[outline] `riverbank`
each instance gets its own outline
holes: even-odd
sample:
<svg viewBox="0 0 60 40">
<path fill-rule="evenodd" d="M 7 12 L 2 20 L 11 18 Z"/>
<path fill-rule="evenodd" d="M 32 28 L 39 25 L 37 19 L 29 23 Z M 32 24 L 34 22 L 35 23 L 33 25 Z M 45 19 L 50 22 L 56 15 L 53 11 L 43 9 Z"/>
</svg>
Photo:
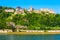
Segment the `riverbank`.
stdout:
<svg viewBox="0 0 60 40">
<path fill-rule="evenodd" d="M 1 30 L 0 29 L 0 34 L 60 34 L 60 30 L 20 30 L 20 33 L 19 31 L 15 32 L 12 32 L 12 30 L 3 30 L 5 31 Z"/>
<path fill-rule="evenodd" d="M 27 34 L 25 35 L 30 34 L 37 34 L 35 35 L 40 34 L 60 34 L 60 32 L 9 32 L 6 34 Z"/>
</svg>

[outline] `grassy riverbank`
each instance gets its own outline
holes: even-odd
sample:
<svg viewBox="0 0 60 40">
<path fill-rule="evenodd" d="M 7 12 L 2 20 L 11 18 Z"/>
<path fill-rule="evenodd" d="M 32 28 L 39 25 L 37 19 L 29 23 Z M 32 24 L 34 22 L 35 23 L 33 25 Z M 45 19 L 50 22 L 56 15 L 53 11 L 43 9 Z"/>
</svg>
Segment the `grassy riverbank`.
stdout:
<svg viewBox="0 0 60 40">
<path fill-rule="evenodd" d="M 60 32 L 9 32 L 6 34 L 60 34 Z"/>
</svg>

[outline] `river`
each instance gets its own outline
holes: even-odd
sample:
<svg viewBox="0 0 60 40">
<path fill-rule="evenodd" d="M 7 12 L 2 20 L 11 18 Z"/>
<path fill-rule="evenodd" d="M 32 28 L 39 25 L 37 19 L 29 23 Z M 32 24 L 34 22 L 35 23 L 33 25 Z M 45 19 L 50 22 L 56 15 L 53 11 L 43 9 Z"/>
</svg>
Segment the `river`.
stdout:
<svg viewBox="0 0 60 40">
<path fill-rule="evenodd" d="M 0 34 L 0 40 L 60 40 L 60 34 L 50 34 L 52 35 L 47 34 L 43 35 L 45 34 L 39 35 L 12 35 L 4 34 Z"/>
</svg>

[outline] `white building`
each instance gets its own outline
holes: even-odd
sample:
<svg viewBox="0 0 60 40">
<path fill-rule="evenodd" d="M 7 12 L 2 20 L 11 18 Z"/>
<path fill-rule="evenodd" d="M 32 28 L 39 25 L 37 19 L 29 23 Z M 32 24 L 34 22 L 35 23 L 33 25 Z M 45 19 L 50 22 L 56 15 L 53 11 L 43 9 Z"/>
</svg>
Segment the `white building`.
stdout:
<svg viewBox="0 0 60 40">
<path fill-rule="evenodd" d="M 39 10 L 41 11 L 52 13 L 55 13 L 52 9 L 42 8 Z"/>
<path fill-rule="evenodd" d="M 14 9 L 5 9 L 5 12 L 14 12 Z"/>
<path fill-rule="evenodd" d="M 22 8 L 18 7 L 17 7 L 14 14 L 24 14 L 24 10 Z"/>
<path fill-rule="evenodd" d="M 31 6 L 28 11 L 33 11 L 33 8 Z"/>
</svg>

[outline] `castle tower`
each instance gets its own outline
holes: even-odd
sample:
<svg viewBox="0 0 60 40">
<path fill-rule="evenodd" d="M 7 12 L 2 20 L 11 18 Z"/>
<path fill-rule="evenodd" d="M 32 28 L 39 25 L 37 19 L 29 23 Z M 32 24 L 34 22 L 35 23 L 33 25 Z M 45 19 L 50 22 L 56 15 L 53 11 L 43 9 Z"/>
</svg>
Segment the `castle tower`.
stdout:
<svg viewBox="0 0 60 40">
<path fill-rule="evenodd" d="M 33 11 L 33 9 L 31 6 L 30 9 L 27 11 L 31 11 L 29 12 Z"/>
</svg>

